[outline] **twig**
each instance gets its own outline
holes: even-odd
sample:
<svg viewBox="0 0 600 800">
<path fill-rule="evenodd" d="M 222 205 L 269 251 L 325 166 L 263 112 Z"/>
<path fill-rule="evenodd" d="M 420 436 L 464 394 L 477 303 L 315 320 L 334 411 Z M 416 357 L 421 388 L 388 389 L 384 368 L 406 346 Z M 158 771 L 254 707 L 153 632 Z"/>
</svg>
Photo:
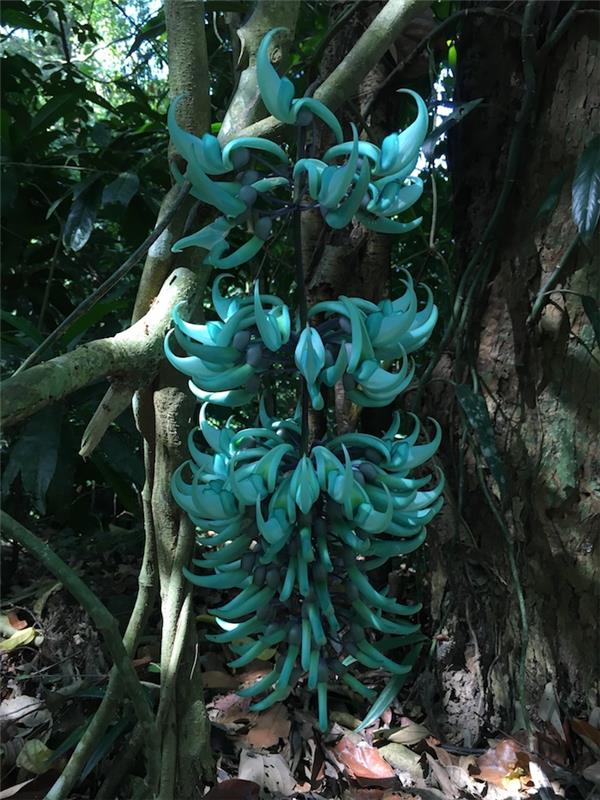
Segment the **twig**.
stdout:
<svg viewBox="0 0 600 800">
<path fill-rule="evenodd" d="M 0 526 L 6 535 L 17 542 L 30 553 L 59 580 L 88 614 L 99 630 L 113 659 L 114 665 L 120 674 L 125 689 L 130 698 L 144 734 L 149 788 L 153 793 L 158 782 L 159 747 L 156 725 L 144 690 L 139 680 L 120 635 L 117 621 L 80 577 L 43 541 L 4 512 L 0 510 Z"/>
<path fill-rule="evenodd" d="M 13 425 L 53 402 L 57 402 L 75 391 L 110 375 L 122 377 L 127 374 L 131 380 L 137 375 L 140 384 L 150 379 L 163 357 L 163 338 L 171 323 L 172 308 L 179 302 L 187 302 L 194 298 L 201 278 L 185 268 L 179 268 L 169 276 L 154 303 L 145 316 L 129 328 L 111 337 L 86 343 L 69 352 L 7 379 L 3 385 L 2 424 Z"/>
<path fill-rule="evenodd" d="M 58 340 L 65 330 L 91 308 L 117 284 L 138 262 L 160 236 L 170 223 L 176 212 L 187 196 L 191 188 L 191 183 L 185 182 L 182 186 L 172 209 L 161 221 L 146 239 L 122 265 L 89 296 L 76 307 L 57 327 L 25 360 L 13 374 L 17 375 L 36 363 L 39 358 L 52 344 Z"/>
<path fill-rule="evenodd" d="M 365 108 L 364 116 L 368 117 L 370 110 L 383 90 L 396 75 L 400 73 L 422 53 L 431 40 L 439 36 L 461 18 L 477 16 L 490 16 L 503 18 L 520 25 L 520 18 L 501 9 L 486 7 L 462 9 L 444 20 L 432 31 L 423 38 L 405 59 L 401 62 L 389 73 L 384 81 L 378 86 L 377 90 Z"/>
<path fill-rule="evenodd" d="M 568 247 L 561 258 L 557 266 L 540 288 L 535 300 L 530 314 L 527 319 L 527 325 L 532 326 L 537 320 L 542 310 L 546 297 L 554 287 L 564 273 L 570 262 L 571 258 L 577 247 L 579 240 L 579 234 L 575 234 Z"/>
<path fill-rule="evenodd" d="M 46 800 L 68 800 L 84 768 L 105 732 L 116 716 L 116 712 L 123 693 L 123 684 L 118 668 L 112 667 L 107 688 L 101 703 L 59 777 L 46 796 Z M 146 528 L 144 551 L 140 572 L 138 578 L 138 591 L 134 607 L 123 638 L 123 644 L 128 655 L 131 658 L 154 605 L 157 589 L 155 563 L 156 557 L 154 537 Z"/>
</svg>

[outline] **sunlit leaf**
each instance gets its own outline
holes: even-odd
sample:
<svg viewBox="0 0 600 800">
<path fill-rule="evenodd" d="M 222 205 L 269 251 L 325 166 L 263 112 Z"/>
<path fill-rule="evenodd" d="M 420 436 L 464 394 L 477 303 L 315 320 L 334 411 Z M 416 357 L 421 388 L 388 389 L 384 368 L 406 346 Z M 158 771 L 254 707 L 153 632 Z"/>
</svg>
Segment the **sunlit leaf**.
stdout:
<svg viewBox="0 0 600 800">
<path fill-rule="evenodd" d="M 574 220 L 584 241 L 589 242 L 595 230 L 600 214 L 600 135 L 594 137 L 585 149 L 578 162 L 572 188 L 572 211 Z"/>
</svg>

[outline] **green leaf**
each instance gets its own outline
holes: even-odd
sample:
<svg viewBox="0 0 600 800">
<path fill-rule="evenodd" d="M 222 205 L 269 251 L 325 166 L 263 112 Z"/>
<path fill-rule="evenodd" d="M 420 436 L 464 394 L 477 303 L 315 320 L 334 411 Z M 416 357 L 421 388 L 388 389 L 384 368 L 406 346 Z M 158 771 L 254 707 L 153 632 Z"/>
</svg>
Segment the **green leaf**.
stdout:
<svg viewBox="0 0 600 800">
<path fill-rule="evenodd" d="M 587 243 L 591 238 L 597 225 L 600 214 L 600 135 L 596 135 L 590 142 L 582 154 L 577 165 L 572 188 L 572 214 L 582 239 Z"/>
<path fill-rule="evenodd" d="M 63 243 L 66 248 L 78 252 L 83 248 L 91 236 L 96 218 L 100 196 L 95 186 L 78 194 L 74 199 L 66 221 L 63 233 Z"/>
<path fill-rule="evenodd" d="M 0 3 L 0 25 L 10 28 L 19 28 L 29 30 L 35 30 L 47 32 L 56 35 L 60 32 L 51 24 L 49 20 L 43 20 L 30 14 L 25 3 L 20 3 L 15 7 L 11 7 L 4 3 Z"/>
<path fill-rule="evenodd" d="M 43 126 L 47 128 L 63 116 L 66 110 L 70 106 L 75 106 L 76 98 L 72 92 L 58 95 L 49 100 L 37 111 L 32 120 L 30 126 L 30 132 L 34 132 L 37 129 Z"/>
<path fill-rule="evenodd" d="M 37 510 L 44 515 L 46 511 L 46 493 L 57 466 L 62 416 L 62 407 L 55 405 L 32 416 L 23 429 L 22 434 L 11 449 L 2 480 L 2 493 L 8 492 L 14 481 L 20 475 L 22 486 L 25 493 L 31 496 Z"/>
<path fill-rule="evenodd" d="M 451 113 L 445 117 L 442 123 L 432 131 L 432 132 L 425 140 L 421 148 L 424 155 L 428 161 L 432 158 L 435 148 L 440 137 L 462 120 L 483 102 L 483 98 L 477 98 L 477 99 L 455 106 Z"/>
<path fill-rule="evenodd" d="M 127 207 L 132 199 L 139 190 L 140 182 L 138 177 L 135 173 L 129 172 L 125 172 L 120 174 L 117 178 L 104 188 L 102 196 L 102 205 L 116 204 Z"/>
<path fill-rule="evenodd" d="M 600 346 L 600 309 L 596 301 L 592 296 L 586 295 L 582 295 L 581 300 L 583 308 L 591 324 L 596 339 L 596 343 Z"/>
<path fill-rule="evenodd" d="M 160 9 L 156 15 L 151 18 L 141 27 L 132 44 L 126 56 L 129 57 L 137 50 L 143 42 L 157 37 L 163 34 L 166 30 L 166 26 L 164 9 Z"/>
<path fill-rule="evenodd" d="M 38 345 L 43 340 L 43 336 L 35 325 L 25 318 L 11 313 L 2 309 L 0 312 L 0 318 L 4 324 L 9 325 L 18 330 Z"/>
<path fill-rule="evenodd" d="M 455 385 L 455 392 L 469 424 L 477 438 L 482 455 L 492 474 L 498 486 L 503 502 L 507 501 L 509 493 L 509 483 L 502 460 L 497 449 L 494 432 L 484 398 L 479 394 L 475 394 L 470 387 L 463 385 Z"/>
</svg>

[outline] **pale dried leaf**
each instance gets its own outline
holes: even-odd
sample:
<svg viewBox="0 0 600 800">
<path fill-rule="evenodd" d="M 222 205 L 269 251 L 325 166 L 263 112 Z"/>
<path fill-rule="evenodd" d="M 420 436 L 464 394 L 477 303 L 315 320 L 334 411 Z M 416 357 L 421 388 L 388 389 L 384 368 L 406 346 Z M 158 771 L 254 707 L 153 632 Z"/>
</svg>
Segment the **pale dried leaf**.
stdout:
<svg viewBox="0 0 600 800">
<path fill-rule="evenodd" d="M 392 742 L 378 749 L 380 754 L 395 770 L 407 773 L 414 780 L 424 777 L 420 763 L 420 755 L 414 752 L 404 745 Z"/>
<path fill-rule="evenodd" d="M 596 756 L 600 758 L 600 730 L 583 720 L 573 719 L 570 723 L 572 729 L 585 743 Z"/>
<path fill-rule="evenodd" d="M 582 773 L 584 778 L 594 784 L 600 789 L 600 761 L 598 761 L 584 769 Z"/>
<path fill-rule="evenodd" d="M 239 685 L 239 679 L 223 671 L 215 670 L 207 670 L 202 673 L 202 681 L 205 689 L 237 689 Z"/>
<path fill-rule="evenodd" d="M 295 788 L 296 784 L 288 765 L 282 756 L 278 754 L 260 754 L 244 749 L 240 755 L 239 777 L 257 783 L 261 789 L 272 793 L 279 792 L 284 795 L 291 795 Z"/>
<path fill-rule="evenodd" d="M 62 589 L 62 583 L 57 581 L 52 582 L 44 582 L 36 594 L 36 598 L 33 605 L 33 611 L 36 617 L 41 617 L 43 611 L 46 603 L 50 596 L 55 592 Z"/>
<path fill-rule="evenodd" d="M 258 749 L 268 749 L 277 745 L 281 739 L 287 741 L 290 731 L 290 722 L 287 709 L 284 704 L 279 703 L 273 706 L 265 712 L 258 714 L 254 723 L 244 738 L 250 747 Z"/>
<path fill-rule="evenodd" d="M 16 631 L 7 639 L 0 642 L 0 652 L 9 652 L 19 647 L 25 646 L 34 641 L 38 633 L 34 627 L 28 627 L 21 630 Z"/>
<path fill-rule="evenodd" d="M 445 768 L 428 753 L 426 753 L 430 769 L 430 777 L 433 776 L 440 788 L 444 793 L 447 798 L 454 798 L 458 797 L 458 793 Z"/>
<path fill-rule="evenodd" d="M 388 741 L 409 746 L 420 742 L 431 735 L 430 731 L 424 726 L 420 724 L 411 722 L 410 724 L 395 730 L 392 729 L 392 733 L 386 737 Z"/>
<path fill-rule="evenodd" d="M 16 765 L 36 775 L 40 775 L 47 771 L 51 766 L 50 761 L 54 751 L 50 750 L 40 739 L 30 739 L 25 744 L 16 760 Z"/>
<path fill-rule="evenodd" d="M 20 790 L 37 779 L 31 777 L 30 779 L 7 788 L 0 790 L 0 800 L 7 800 L 17 795 L 20 791 Z"/>
</svg>

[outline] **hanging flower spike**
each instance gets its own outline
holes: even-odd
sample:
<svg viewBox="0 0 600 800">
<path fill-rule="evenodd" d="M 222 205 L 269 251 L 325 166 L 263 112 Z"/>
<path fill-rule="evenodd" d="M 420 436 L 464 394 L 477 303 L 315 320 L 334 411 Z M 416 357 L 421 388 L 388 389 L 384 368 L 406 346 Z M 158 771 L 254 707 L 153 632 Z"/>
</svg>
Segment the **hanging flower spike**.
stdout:
<svg viewBox="0 0 600 800">
<path fill-rule="evenodd" d="M 323 121 L 333 132 L 338 142 L 342 141 L 343 137 L 341 127 L 335 115 L 321 102 L 313 98 L 306 98 L 294 99 L 295 87 L 289 79 L 280 77 L 271 62 L 269 53 L 273 37 L 278 33 L 288 32 L 286 28 L 280 28 L 271 29 L 263 38 L 258 50 L 256 59 L 258 84 L 261 97 L 268 111 L 279 120 L 288 124 L 297 125 L 308 125 L 312 120 L 314 115 Z"/>
<path fill-rule="evenodd" d="M 222 321 L 199 325 L 188 322 L 181 317 L 181 309 L 178 305 L 173 312 L 174 329 L 165 339 L 165 352 L 170 363 L 190 378 L 191 391 L 203 401 L 210 401 L 220 405 L 236 406 L 250 402 L 259 384 L 260 375 L 272 367 L 276 353 L 289 339 L 291 331 L 289 311 L 281 299 L 271 295 L 260 295 L 256 284 L 254 295 L 242 295 L 226 300 L 219 292 L 220 277 L 213 284 L 212 294 Z M 187 354 L 179 357 L 172 351 L 171 342 L 173 335 Z"/>
</svg>

